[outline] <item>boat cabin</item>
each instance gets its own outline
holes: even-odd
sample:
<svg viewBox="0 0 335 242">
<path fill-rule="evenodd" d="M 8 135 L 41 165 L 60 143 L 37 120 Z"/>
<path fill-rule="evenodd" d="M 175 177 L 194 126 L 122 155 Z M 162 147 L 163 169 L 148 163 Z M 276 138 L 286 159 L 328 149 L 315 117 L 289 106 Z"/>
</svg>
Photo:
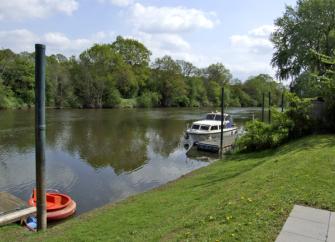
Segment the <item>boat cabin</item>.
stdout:
<svg viewBox="0 0 335 242">
<path fill-rule="evenodd" d="M 197 121 L 192 124 L 191 128 L 192 130 L 207 131 L 220 131 L 221 129 L 221 117 L 222 117 L 221 113 L 208 113 L 205 118 L 204 120 Z M 223 129 L 230 128 L 233 126 L 232 123 L 231 116 L 225 113 L 224 116 L 224 118 Z"/>
<path fill-rule="evenodd" d="M 198 130 L 209 131 L 213 131 L 220 130 L 221 129 L 221 125 L 207 125 L 193 124 L 191 128 L 191 129 Z M 225 129 L 225 124 L 224 127 Z"/>
<path fill-rule="evenodd" d="M 221 117 L 222 117 L 221 113 L 209 113 L 207 114 L 205 119 L 208 120 L 210 120 L 221 121 Z M 229 115 L 225 113 L 224 116 L 224 120 L 230 120 L 230 119 Z"/>
</svg>

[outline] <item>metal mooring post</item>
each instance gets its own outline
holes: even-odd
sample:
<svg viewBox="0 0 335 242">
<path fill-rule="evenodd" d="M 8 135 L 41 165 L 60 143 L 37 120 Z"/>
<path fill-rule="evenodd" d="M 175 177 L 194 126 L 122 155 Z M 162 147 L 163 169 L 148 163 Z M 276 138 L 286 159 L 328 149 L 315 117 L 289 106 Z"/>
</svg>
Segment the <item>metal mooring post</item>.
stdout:
<svg viewBox="0 0 335 242">
<path fill-rule="evenodd" d="M 281 112 L 284 112 L 284 91 L 282 92 L 281 105 Z"/>
<path fill-rule="evenodd" d="M 269 110 L 268 115 L 269 123 L 271 123 L 271 92 L 269 92 Z"/>
<path fill-rule="evenodd" d="M 220 141 L 220 155 L 222 159 L 223 151 L 223 129 L 224 113 L 224 87 L 222 87 L 221 90 L 221 124 Z"/>
<path fill-rule="evenodd" d="M 264 122 L 265 114 L 265 109 L 264 111 L 265 105 L 265 93 L 263 93 L 262 96 L 262 122 Z"/>
<path fill-rule="evenodd" d="M 46 128 L 45 121 L 45 60 L 45 46 L 41 44 L 36 44 L 35 47 L 35 143 L 36 165 L 36 178 L 37 200 L 37 227 L 38 231 L 44 231 L 47 227 L 46 200 L 45 175 L 45 132 Z"/>
</svg>

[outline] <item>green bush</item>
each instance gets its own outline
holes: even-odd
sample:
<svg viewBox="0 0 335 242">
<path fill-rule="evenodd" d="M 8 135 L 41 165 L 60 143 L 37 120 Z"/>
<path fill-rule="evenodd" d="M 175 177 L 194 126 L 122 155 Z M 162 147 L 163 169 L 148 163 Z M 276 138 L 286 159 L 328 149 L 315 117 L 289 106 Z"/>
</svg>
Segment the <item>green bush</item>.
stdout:
<svg viewBox="0 0 335 242">
<path fill-rule="evenodd" d="M 246 132 L 241 138 L 237 140 L 237 145 L 240 151 L 253 151 L 260 150 L 277 147 L 285 142 L 289 137 L 289 132 L 292 126 L 292 121 L 288 117 L 286 113 L 280 113 L 274 109 L 272 111 L 272 123 L 270 124 L 259 121 L 258 120 L 247 122 L 246 127 L 245 125 Z"/>
<path fill-rule="evenodd" d="M 121 96 L 119 91 L 115 88 L 111 88 L 109 92 L 105 94 L 104 99 L 104 107 L 110 108 L 111 107 L 117 107 L 121 102 Z"/>
<path fill-rule="evenodd" d="M 21 106 L 17 99 L 14 98 L 14 94 L 13 93 L 10 89 L 6 87 L 2 84 L 2 80 L 0 78 L 0 109 L 10 109 L 21 108 Z"/>
<path fill-rule="evenodd" d="M 144 92 L 142 95 L 137 98 L 137 105 L 140 107 L 144 107 L 146 108 L 159 106 L 161 98 L 160 94 L 155 92 Z"/>
<path fill-rule="evenodd" d="M 258 121 L 251 121 L 246 124 L 246 134 L 241 137 L 238 141 L 237 144 L 240 150 L 253 151 L 277 147 L 289 139 L 293 139 L 304 136 L 316 131 L 316 126 L 315 121 L 312 116 L 312 108 L 310 99 L 303 99 L 292 93 L 288 93 L 286 94 L 289 105 L 288 109 L 285 113 L 281 113 L 274 109 L 271 110 L 272 114 L 272 123 L 269 124 Z"/>
<path fill-rule="evenodd" d="M 288 94 L 287 95 L 287 99 L 289 103 L 289 107 L 287 111 L 286 112 L 287 116 L 292 122 L 292 127 L 290 128 L 289 137 L 292 138 L 296 138 L 304 136 L 310 134 L 316 130 L 315 120 L 312 118 L 311 113 L 311 100 L 309 99 L 299 98 L 297 95 L 290 93 Z"/>
</svg>

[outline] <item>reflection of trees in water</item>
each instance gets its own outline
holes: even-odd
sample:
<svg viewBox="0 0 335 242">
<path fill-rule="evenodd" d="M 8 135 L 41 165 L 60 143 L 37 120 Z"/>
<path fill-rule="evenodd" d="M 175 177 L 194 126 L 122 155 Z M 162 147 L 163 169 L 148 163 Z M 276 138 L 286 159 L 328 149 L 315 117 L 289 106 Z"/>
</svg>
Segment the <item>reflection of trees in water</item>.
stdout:
<svg viewBox="0 0 335 242">
<path fill-rule="evenodd" d="M 181 136 L 185 128 L 184 122 L 178 120 L 161 119 L 157 120 L 153 120 L 149 130 L 152 131 L 147 133 L 150 139 L 150 144 L 154 152 L 160 154 L 161 156 L 168 157 L 176 148 L 179 144 L 180 140 L 180 136 Z"/>
<path fill-rule="evenodd" d="M 180 121 L 164 119 L 150 119 L 139 110 L 133 111 L 118 110 L 108 111 L 102 112 L 97 112 L 93 119 L 91 118 L 73 122 L 70 125 L 68 138 L 64 145 L 68 151 L 74 154 L 77 153 L 92 166 L 98 168 L 109 166 L 113 167 L 116 173 L 134 170 L 142 166 L 148 161 L 147 146 L 151 146 L 153 151 L 161 155 L 166 157 L 178 146 L 180 138 L 184 128 L 184 122 Z"/>
<path fill-rule="evenodd" d="M 113 167 L 116 173 L 131 171 L 143 166 L 148 160 L 148 145 L 156 153 L 167 158 L 171 152 L 173 152 L 178 145 L 182 134 L 185 127 L 184 122 L 172 119 L 163 115 L 160 117 L 151 117 L 150 111 L 134 110 L 117 110 L 49 110 L 47 114 L 47 144 L 48 148 L 55 149 L 60 148 L 65 152 L 74 155 L 78 155 L 92 166 L 96 168 L 100 168 L 109 166 Z M 28 151 L 32 152 L 34 148 L 34 112 L 17 111 L 15 112 L 9 112 L 4 116 L 0 117 L 0 138 L 1 146 L 6 148 L 6 153 L 10 149 L 16 149 L 19 153 Z"/>
<path fill-rule="evenodd" d="M 68 140 L 64 144 L 67 150 L 73 153 L 77 153 L 91 165 L 96 168 L 111 166 L 114 168 L 116 173 L 133 170 L 143 165 L 147 159 L 146 154 L 146 149 L 147 141 L 145 137 L 145 126 L 142 119 L 136 119 L 136 116 L 132 115 L 125 116 L 125 115 L 119 112 L 117 116 L 110 112 L 106 113 L 98 112 L 93 115 L 95 115 L 94 119 L 90 118 L 77 121 L 71 122 L 69 130 Z"/>
<path fill-rule="evenodd" d="M 30 111 L 26 111 L 20 110 L 22 111 L 1 111 L 0 120 L 0 141 L 1 149 L 8 152 L 13 150 L 18 152 L 23 153 L 30 151 L 34 146 L 34 112 Z"/>
</svg>

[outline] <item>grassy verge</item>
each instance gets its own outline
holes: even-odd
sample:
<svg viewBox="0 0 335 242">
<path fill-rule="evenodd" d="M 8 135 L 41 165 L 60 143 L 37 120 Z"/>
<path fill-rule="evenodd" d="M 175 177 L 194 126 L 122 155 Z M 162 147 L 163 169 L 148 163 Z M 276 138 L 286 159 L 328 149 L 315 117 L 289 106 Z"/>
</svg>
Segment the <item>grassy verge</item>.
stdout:
<svg viewBox="0 0 335 242">
<path fill-rule="evenodd" d="M 46 233 L 30 233 L 15 225 L 5 227 L 0 229 L 0 238 L 4 240 L 77 241 L 97 240 L 110 241 L 215 241 L 274 241 L 294 204 L 303 204 L 335 211 L 335 136 L 312 136 L 293 142 L 274 150 L 251 154 L 233 155 L 229 157 L 224 161 L 219 161 L 209 166 L 196 171 L 176 181 L 149 192 L 132 197 L 113 205 L 109 205 L 88 213 L 49 229 Z"/>
</svg>

